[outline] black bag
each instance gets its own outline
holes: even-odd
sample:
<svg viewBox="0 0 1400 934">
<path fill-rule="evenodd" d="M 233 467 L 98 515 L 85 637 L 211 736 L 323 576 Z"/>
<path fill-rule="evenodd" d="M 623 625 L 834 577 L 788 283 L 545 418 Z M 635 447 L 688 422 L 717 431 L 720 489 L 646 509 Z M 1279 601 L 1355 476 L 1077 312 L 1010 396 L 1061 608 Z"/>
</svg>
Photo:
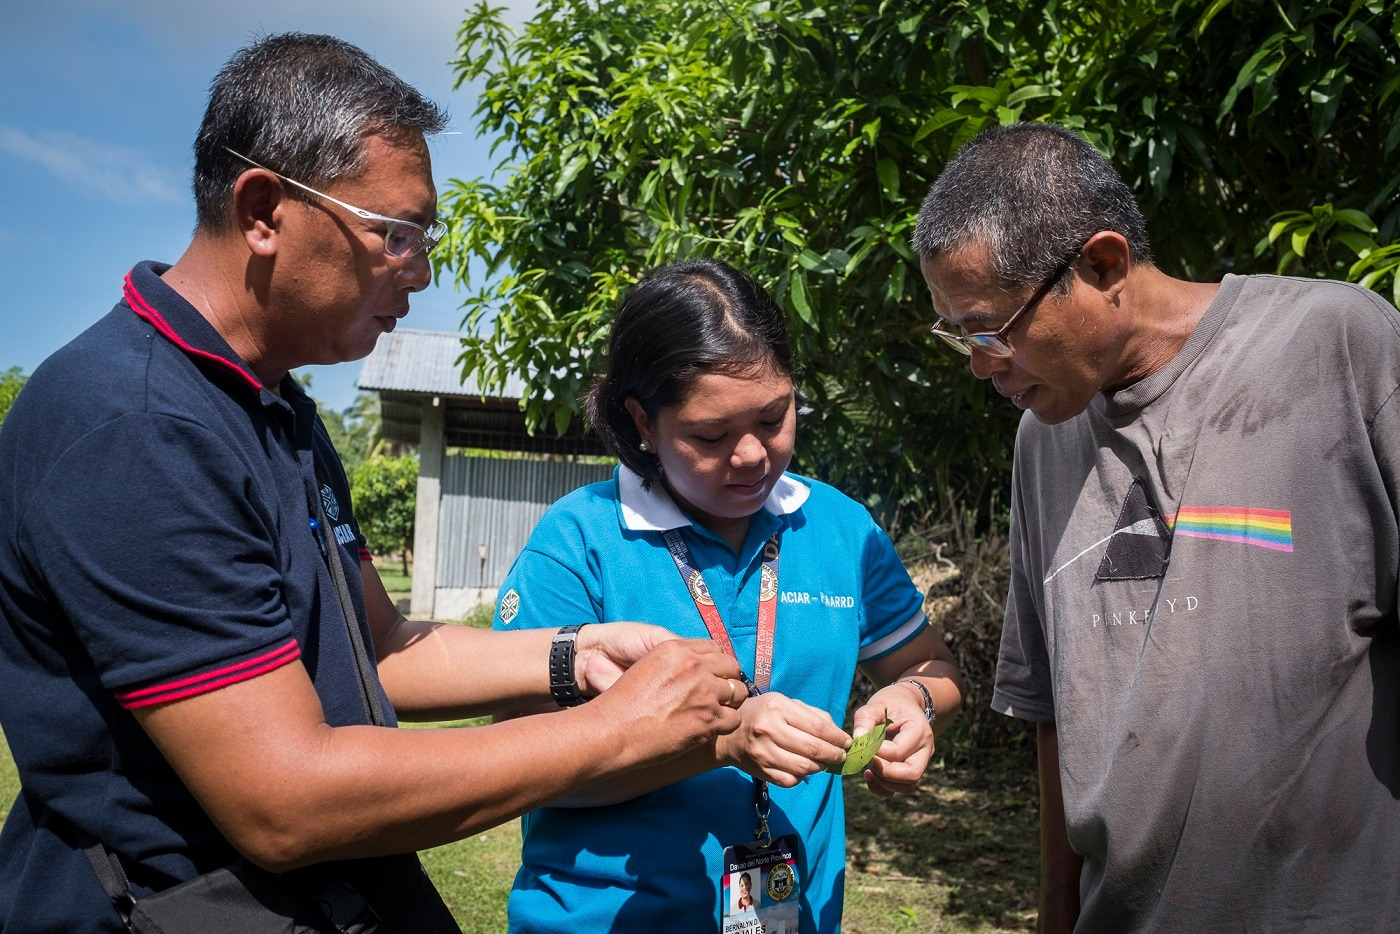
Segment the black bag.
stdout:
<svg viewBox="0 0 1400 934">
<path fill-rule="evenodd" d="M 86 847 L 86 853 L 110 899 L 132 934 L 460 934 L 459 928 L 415 857 L 410 855 L 325 864 L 282 875 L 271 873 L 241 860 L 137 900 L 132 896 L 121 861 L 100 843 Z"/>
</svg>

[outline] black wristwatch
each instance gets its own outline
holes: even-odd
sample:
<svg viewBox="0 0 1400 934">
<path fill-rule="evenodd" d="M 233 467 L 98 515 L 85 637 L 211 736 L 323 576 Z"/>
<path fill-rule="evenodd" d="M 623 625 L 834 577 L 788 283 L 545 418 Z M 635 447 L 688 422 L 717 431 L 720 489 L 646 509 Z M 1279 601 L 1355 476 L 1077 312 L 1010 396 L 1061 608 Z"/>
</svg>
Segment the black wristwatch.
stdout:
<svg viewBox="0 0 1400 934">
<path fill-rule="evenodd" d="M 549 658 L 550 692 L 553 699 L 562 707 L 571 707 L 579 705 L 586 700 L 580 692 L 575 673 L 575 641 L 577 632 L 586 624 L 580 623 L 563 626 L 552 639 Z"/>
</svg>

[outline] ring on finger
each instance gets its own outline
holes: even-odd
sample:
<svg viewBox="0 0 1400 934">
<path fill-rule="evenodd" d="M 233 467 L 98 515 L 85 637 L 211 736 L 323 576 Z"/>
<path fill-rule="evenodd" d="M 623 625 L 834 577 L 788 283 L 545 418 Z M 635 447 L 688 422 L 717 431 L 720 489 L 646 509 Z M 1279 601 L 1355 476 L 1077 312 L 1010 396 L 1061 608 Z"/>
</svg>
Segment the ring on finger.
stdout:
<svg viewBox="0 0 1400 934">
<path fill-rule="evenodd" d="M 722 706 L 728 707 L 732 705 L 736 695 L 736 689 L 734 681 L 731 679 L 726 679 L 726 682 L 729 688 L 729 694 L 727 699 L 723 702 Z"/>
</svg>

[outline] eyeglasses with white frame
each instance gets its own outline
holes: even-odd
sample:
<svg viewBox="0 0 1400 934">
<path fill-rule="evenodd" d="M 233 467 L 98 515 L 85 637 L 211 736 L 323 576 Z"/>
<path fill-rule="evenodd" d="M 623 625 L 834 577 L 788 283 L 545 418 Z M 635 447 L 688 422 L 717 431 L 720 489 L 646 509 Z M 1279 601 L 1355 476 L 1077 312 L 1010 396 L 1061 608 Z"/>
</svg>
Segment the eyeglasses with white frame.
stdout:
<svg viewBox="0 0 1400 934">
<path fill-rule="evenodd" d="M 284 182 L 337 205 L 365 220 L 378 222 L 385 225 L 383 236 L 385 253 L 391 257 L 405 260 L 421 252 L 431 253 L 447 232 L 447 224 L 437 219 L 426 227 L 410 221 L 389 217 L 357 207 L 281 174 L 226 146 L 227 152 L 254 167 L 269 172 Z"/>
</svg>

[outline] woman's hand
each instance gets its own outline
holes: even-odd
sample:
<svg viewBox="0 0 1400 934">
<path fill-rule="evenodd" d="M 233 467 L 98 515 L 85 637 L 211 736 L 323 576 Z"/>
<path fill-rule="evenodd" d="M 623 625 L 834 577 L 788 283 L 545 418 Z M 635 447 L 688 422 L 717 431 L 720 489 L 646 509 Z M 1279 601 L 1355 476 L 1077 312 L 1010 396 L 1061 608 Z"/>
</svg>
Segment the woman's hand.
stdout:
<svg viewBox="0 0 1400 934">
<path fill-rule="evenodd" d="M 740 725 L 733 733 L 718 738 L 717 746 L 721 761 L 738 767 L 754 777 L 785 787 L 792 787 L 807 776 L 842 761 L 851 738 L 835 724 L 826 712 L 781 694 L 771 692 L 746 699 L 739 709 Z"/>
<path fill-rule="evenodd" d="M 630 622 L 611 622 L 586 625 L 578 631 L 575 643 L 575 670 L 577 683 L 583 696 L 591 698 L 610 688 L 627 669 L 661 643 L 677 639 L 676 635 L 660 626 Z"/>
<path fill-rule="evenodd" d="M 880 723 L 887 713 L 891 722 L 876 757 L 863 773 L 869 790 L 882 797 L 890 797 L 896 793 L 912 795 L 929 762 L 934 748 L 934 735 L 925 715 L 923 696 L 913 684 L 895 682 L 876 692 L 867 704 L 856 711 L 853 718 L 853 735 L 858 736 L 868 732 Z"/>
</svg>

